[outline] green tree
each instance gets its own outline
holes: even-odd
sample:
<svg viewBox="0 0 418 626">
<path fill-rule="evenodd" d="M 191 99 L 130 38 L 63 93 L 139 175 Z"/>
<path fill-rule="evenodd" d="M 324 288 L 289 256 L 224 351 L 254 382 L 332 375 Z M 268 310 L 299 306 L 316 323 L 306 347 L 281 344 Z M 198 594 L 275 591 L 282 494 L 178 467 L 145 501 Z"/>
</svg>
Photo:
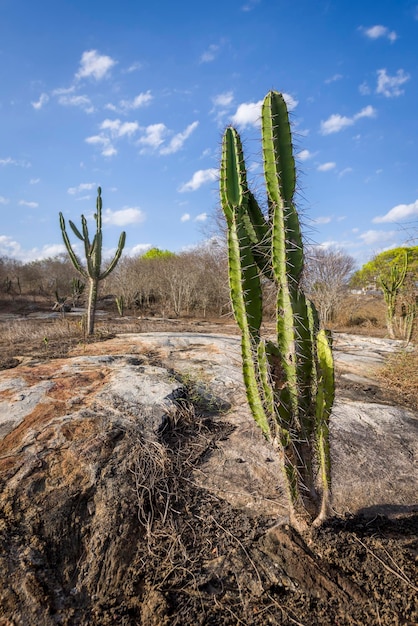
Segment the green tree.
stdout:
<svg viewBox="0 0 418 626">
<path fill-rule="evenodd" d="M 353 276 L 351 284 L 356 287 L 381 289 L 385 300 L 387 309 L 386 313 L 387 327 L 389 336 L 393 338 L 397 335 L 409 341 L 417 311 L 418 281 L 418 246 L 400 247 L 382 252 L 366 263 Z"/>
</svg>

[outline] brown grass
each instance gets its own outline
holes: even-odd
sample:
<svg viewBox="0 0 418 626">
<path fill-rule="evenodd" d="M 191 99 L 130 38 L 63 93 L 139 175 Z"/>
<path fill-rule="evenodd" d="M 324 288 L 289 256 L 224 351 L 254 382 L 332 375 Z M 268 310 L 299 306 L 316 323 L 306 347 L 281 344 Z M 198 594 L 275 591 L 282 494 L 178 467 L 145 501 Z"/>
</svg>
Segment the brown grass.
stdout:
<svg viewBox="0 0 418 626">
<path fill-rule="evenodd" d="M 384 367 L 379 373 L 379 379 L 385 387 L 414 409 L 418 411 L 418 350 L 416 347 L 410 351 L 402 351 L 394 354 L 389 357 Z"/>
</svg>

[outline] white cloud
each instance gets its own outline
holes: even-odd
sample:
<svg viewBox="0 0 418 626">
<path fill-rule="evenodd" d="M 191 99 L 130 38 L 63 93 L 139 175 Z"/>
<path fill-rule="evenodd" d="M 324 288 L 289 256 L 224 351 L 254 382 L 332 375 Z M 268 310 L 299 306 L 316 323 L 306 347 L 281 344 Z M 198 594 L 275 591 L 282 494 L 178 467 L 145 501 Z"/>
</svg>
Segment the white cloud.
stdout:
<svg viewBox="0 0 418 626">
<path fill-rule="evenodd" d="M 201 63 L 205 63 L 213 61 L 216 57 L 218 52 L 219 52 L 220 46 L 217 44 L 211 44 L 205 52 L 201 55 L 200 60 Z"/>
<path fill-rule="evenodd" d="M 305 149 L 304 149 L 297 154 L 297 158 L 301 161 L 305 161 L 313 157 L 313 155 L 309 150 Z"/>
<path fill-rule="evenodd" d="M 339 179 L 347 174 L 351 173 L 353 170 L 354 169 L 350 167 L 346 167 L 338 173 Z"/>
<path fill-rule="evenodd" d="M 194 221 L 198 222 L 202 222 L 207 220 L 207 212 L 206 214 L 205 212 L 200 214 L 195 217 Z"/>
<path fill-rule="evenodd" d="M 131 73 L 138 70 L 142 68 L 142 64 L 139 62 L 133 62 L 128 68 L 124 70 L 122 70 L 124 74 L 125 73 Z"/>
<path fill-rule="evenodd" d="M 190 180 L 179 188 L 179 192 L 183 192 L 194 191 L 200 188 L 204 184 L 211 181 L 215 181 L 218 177 L 218 170 L 215 168 L 210 168 L 205 170 L 199 170 L 195 172 Z"/>
<path fill-rule="evenodd" d="M 231 105 L 233 101 L 233 93 L 232 91 L 228 91 L 217 95 L 212 98 L 212 101 L 215 107 L 227 107 Z"/>
<path fill-rule="evenodd" d="M 397 35 L 395 31 L 391 31 L 386 27 L 382 25 L 375 25 L 368 28 L 360 27 L 360 30 L 370 39 L 375 40 L 381 38 L 386 38 L 392 43 L 397 40 Z"/>
<path fill-rule="evenodd" d="M 327 162 L 322 164 L 321 164 L 317 167 L 317 171 L 324 172 L 332 170 L 336 167 L 336 163 L 334 162 Z"/>
<path fill-rule="evenodd" d="M 32 184 L 36 184 L 40 182 L 41 179 L 39 178 L 31 178 L 29 182 L 32 186 Z"/>
<path fill-rule="evenodd" d="M 359 91 L 361 95 L 369 95 L 371 92 L 371 90 L 369 86 L 365 80 L 364 82 L 359 85 Z"/>
<path fill-rule="evenodd" d="M 117 152 L 116 148 L 112 144 L 109 138 L 102 134 L 96 135 L 85 138 L 85 142 L 94 145 L 98 145 L 102 147 L 101 154 L 107 157 L 114 156 Z"/>
<path fill-rule="evenodd" d="M 29 208 L 36 208 L 40 205 L 36 202 L 32 201 L 19 200 L 19 205 L 28 207 Z"/>
<path fill-rule="evenodd" d="M 76 75 L 77 79 L 92 77 L 99 80 L 105 77 L 116 63 L 117 62 L 110 57 L 105 55 L 101 55 L 95 50 L 84 51 L 82 55 L 79 70 Z"/>
<path fill-rule="evenodd" d="M 263 101 L 261 100 L 255 102 L 243 103 L 239 105 L 235 113 L 232 117 L 232 123 L 240 127 L 244 127 L 249 125 L 258 126 L 261 120 L 261 108 Z M 290 95 L 291 94 L 283 93 L 283 97 L 287 105 L 289 111 L 294 110 L 299 102 Z"/>
<path fill-rule="evenodd" d="M 19 243 L 8 236 L 0 235 L 0 256 L 5 256 L 27 263 L 37 260 L 53 257 L 65 252 L 65 248 L 64 244 L 47 244 L 40 249 L 36 248 L 32 248 L 31 250 L 24 250 Z"/>
<path fill-rule="evenodd" d="M 352 126 L 358 120 L 365 117 L 371 118 L 376 115 L 376 110 L 370 105 L 366 106 L 360 112 L 351 117 L 342 116 L 339 114 L 332 114 L 326 121 L 322 121 L 320 127 L 320 131 L 322 135 L 326 135 L 338 132 L 349 126 Z"/>
<path fill-rule="evenodd" d="M 394 207 L 384 215 L 375 217 L 372 221 L 375 223 L 391 223 L 401 221 L 405 219 L 418 217 L 418 199 L 416 201 L 410 204 L 399 204 Z"/>
<path fill-rule="evenodd" d="M 186 129 L 181 133 L 176 134 L 169 142 L 168 146 L 164 147 L 160 150 L 160 154 L 166 155 L 174 153 L 178 151 L 182 148 L 183 144 L 197 127 L 200 122 L 196 121 L 188 125 Z"/>
<path fill-rule="evenodd" d="M 7 204 L 9 201 L 9 199 L 4 197 L 5 196 L 0 196 L 0 204 Z"/>
<path fill-rule="evenodd" d="M 92 182 L 94 183 L 82 183 L 80 184 L 76 187 L 72 187 L 68 188 L 67 193 L 71 195 L 75 195 L 75 194 L 90 190 L 91 190 L 96 187 L 96 183 Z"/>
<path fill-rule="evenodd" d="M 31 102 L 32 105 L 34 109 L 38 110 L 42 108 L 49 100 L 49 98 L 48 94 L 44 93 L 42 93 L 39 98 L 39 100 L 35 102 Z"/>
<path fill-rule="evenodd" d="M 342 79 L 343 77 L 343 75 L 337 73 L 332 76 L 324 81 L 326 85 L 337 81 Z"/>
<path fill-rule="evenodd" d="M 239 105 L 235 113 L 232 117 L 232 123 L 238 126 L 243 127 L 250 125 L 257 126 L 260 122 L 262 100 L 256 101 L 258 102 L 243 103 Z"/>
<path fill-rule="evenodd" d="M 129 224 L 140 223 L 145 220 L 145 215 L 143 211 L 137 207 L 127 207 L 117 211 L 113 211 L 110 209 L 106 209 L 103 216 L 103 222 L 110 225 L 124 226 Z"/>
<path fill-rule="evenodd" d="M 396 235 L 396 231 L 385 231 L 373 230 L 369 230 L 364 233 L 359 236 L 359 237 L 364 243 L 368 245 L 383 244 L 388 242 L 392 240 Z"/>
<path fill-rule="evenodd" d="M 63 94 L 58 97 L 58 103 L 64 106 L 73 106 L 81 108 L 88 113 L 94 113 L 94 108 L 89 97 L 85 95 L 73 95 Z"/>
<path fill-rule="evenodd" d="M 167 133 L 167 127 L 162 123 L 156 123 L 146 127 L 144 135 L 139 139 L 139 144 L 155 149 L 157 149 L 164 141 L 164 137 Z"/>
<path fill-rule="evenodd" d="M 388 76 L 386 69 L 380 69 L 376 71 L 378 76 L 377 82 L 376 93 L 384 95 L 386 97 L 397 97 L 403 94 L 404 90 L 399 88 L 410 79 L 410 74 L 405 73 L 403 69 L 399 69 L 394 76 Z"/>
<path fill-rule="evenodd" d="M 22 167 L 31 167 L 31 163 L 24 160 L 18 160 L 12 158 L 12 157 L 8 157 L 4 159 L 0 159 L 0 166 L 4 166 L 11 165 Z"/>
<path fill-rule="evenodd" d="M 151 243 L 146 243 L 144 244 L 137 244 L 131 248 L 125 248 L 124 251 L 124 255 L 130 256 L 131 257 L 135 257 L 143 254 L 149 250 L 153 247 Z"/>
<path fill-rule="evenodd" d="M 186 222 L 190 220 L 191 218 L 190 214 L 188 213 L 186 213 L 182 215 L 180 219 L 181 222 Z"/>
<path fill-rule="evenodd" d="M 111 103 L 106 104 L 104 108 L 114 111 L 120 111 L 125 113 L 130 110 L 135 110 L 142 107 L 147 106 L 153 99 L 152 93 L 149 89 L 147 92 L 142 92 L 132 99 L 126 99 L 120 100 L 118 106 Z"/>
<path fill-rule="evenodd" d="M 248 0 L 248 2 L 241 7 L 241 10 L 245 12 L 249 12 L 253 10 L 259 3 L 262 0 Z"/>
<path fill-rule="evenodd" d="M 321 216 L 312 220 L 314 221 L 313 222 L 317 224 L 326 224 L 331 222 L 332 220 L 332 218 L 328 216 Z"/>
</svg>

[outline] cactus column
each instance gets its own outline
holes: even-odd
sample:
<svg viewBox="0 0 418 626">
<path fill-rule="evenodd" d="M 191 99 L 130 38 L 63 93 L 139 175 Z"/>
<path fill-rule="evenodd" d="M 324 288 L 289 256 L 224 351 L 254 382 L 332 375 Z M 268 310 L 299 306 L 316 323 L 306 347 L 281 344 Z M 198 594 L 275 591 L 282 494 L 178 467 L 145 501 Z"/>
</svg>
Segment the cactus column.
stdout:
<svg viewBox="0 0 418 626">
<path fill-rule="evenodd" d="M 334 397 L 334 377 L 332 353 L 327 333 L 319 328 L 315 309 L 302 292 L 300 283 L 304 260 L 299 220 L 294 201 L 296 174 L 287 107 L 282 94 L 272 91 L 265 97 L 262 107 L 262 143 L 268 214 L 264 215 L 248 186 L 242 144 L 237 130 L 229 126 L 224 132 L 220 178 L 220 197 L 228 228 L 229 280 L 234 315 L 241 331 L 243 371 L 248 401 L 254 417 L 267 439 L 279 445 L 290 505 L 290 521 L 300 531 L 313 524 L 318 525 L 327 517 L 330 495 L 330 461 L 328 423 Z M 275 341 L 261 337 L 262 311 L 262 280 L 273 281 L 277 294 Z"/>
<path fill-rule="evenodd" d="M 83 214 L 81 217 L 82 229 L 81 233 L 70 219 L 69 222 L 70 226 L 77 238 L 83 242 L 86 261 L 86 265 L 84 268 L 72 247 L 66 229 L 65 221 L 62 213 L 59 214 L 60 220 L 60 225 L 65 246 L 72 262 L 75 268 L 83 277 L 89 281 L 89 294 L 87 314 L 87 334 L 91 336 L 94 332 L 94 324 L 99 282 L 107 277 L 113 270 L 116 266 L 122 253 L 125 244 L 126 236 L 125 232 L 121 233 L 117 249 L 113 258 L 106 270 L 101 271 L 102 257 L 102 207 L 101 188 L 98 186 L 98 193 L 96 203 L 96 212 L 94 216 L 96 223 L 96 232 L 91 243 L 90 241 L 86 219 Z"/>
</svg>

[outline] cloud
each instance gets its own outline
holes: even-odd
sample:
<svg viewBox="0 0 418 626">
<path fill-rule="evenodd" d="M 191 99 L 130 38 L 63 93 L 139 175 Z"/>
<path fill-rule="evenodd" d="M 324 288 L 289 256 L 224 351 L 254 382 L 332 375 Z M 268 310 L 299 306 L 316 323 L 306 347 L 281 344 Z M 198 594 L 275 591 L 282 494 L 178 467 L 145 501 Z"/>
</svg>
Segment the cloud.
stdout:
<svg viewBox="0 0 418 626">
<path fill-rule="evenodd" d="M 304 149 L 297 154 L 297 158 L 301 161 L 305 161 L 313 157 L 313 155 L 309 150 L 305 149 Z"/>
<path fill-rule="evenodd" d="M 65 248 L 64 244 L 46 244 L 41 249 L 33 248 L 30 250 L 24 250 L 19 243 L 9 236 L 4 235 L 0 235 L 0 256 L 5 256 L 27 263 L 37 260 L 53 257 L 65 252 Z"/>
<path fill-rule="evenodd" d="M 29 208 L 37 208 L 39 205 L 39 203 L 32 201 L 19 200 L 19 205 L 28 207 Z"/>
<path fill-rule="evenodd" d="M 168 146 L 164 147 L 160 150 L 160 154 L 165 155 L 174 153 L 180 150 L 185 142 L 192 133 L 197 127 L 200 122 L 196 121 L 187 126 L 187 128 L 181 133 L 177 133 L 169 142 Z"/>
<path fill-rule="evenodd" d="M 124 226 L 129 224 L 140 223 L 144 221 L 146 216 L 144 212 L 137 207 L 127 207 L 117 211 L 113 211 L 107 208 L 103 215 L 103 222 L 110 225 Z"/>
<path fill-rule="evenodd" d="M 364 34 L 367 38 L 374 40 L 381 38 L 386 38 L 392 43 L 396 42 L 397 36 L 396 31 L 391 31 L 386 27 L 382 25 L 376 25 L 368 28 L 360 27 L 360 29 Z"/>
<path fill-rule="evenodd" d="M 396 235 L 396 231 L 385 231 L 373 230 L 369 230 L 364 233 L 359 236 L 359 237 L 364 243 L 368 245 L 383 244 L 388 242 L 392 240 Z"/>
<path fill-rule="evenodd" d="M 201 55 L 200 59 L 200 63 L 204 63 L 211 62 L 215 59 L 220 49 L 220 45 L 218 44 L 211 44 L 205 52 Z"/>
<path fill-rule="evenodd" d="M 39 178 L 31 178 L 29 182 L 32 186 L 32 184 L 36 184 L 40 182 L 41 179 Z"/>
<path fill-rule="evenodd" d="M 418 198 L 416 201 L 410 204 L 399 204 L 394 207 L 384 215 L 375 217 L 372 221 L 375 223 L 391 223 L 401 221 L 405 219 L 418 217 Z"/>
<path fill-rule="evenodd" d="M 119 119 L 105 119 L 99 127 L 102 132 L 97 135 L 90 136 L 85 139 L 86 142 L 93 145 L 98 145 L 102 147 L 101 154 L 106 157 L 110 157 L 117 154 L 117 149 L 113 146 L 113 141 L 125 137 L 130 137 L 136 133 L 140 128 L 138 122 L 123 122 Z"/>
<path fill-rule="evenodd" d="M 325 121 L 321 121 L 320 129 L 321 135 L 326 135 L 338 132 L 349 126 L 352 126 L 358 120 L 365 117 L 371 118 L 376 116 L 376 110 L 370 105 L 367 106 L 358 113 L 351 117 L 342 116 L 339 114 L 333 114 Z"/>
<path fill-rule="evenodd" d="M 218 177 L 218 170 L 215 168 L 208 168 L 210 169 L 196 171 L 188 182 L 183 184 L 179 189 L 179 192 L 183 192 L 194 191 L 200 188 L 204 184 L 208 182 L 216 180 Z"/>
<path fill-rule="evenodd" d="M 376 93 L 384 95 L 386 97 L 397 97 L 403 94 L 404 90 L 399 87 L 411 79 L 409 74 L 405 73 L 403 69 L 399 69 L 394 76 L 388 76 L 386 69 L 380 69 L 376 71 L 378 75 Z"/>
<path fill-rule="evenodd" d="M 342 79 L 344 75 L 336 73 L 338 74 L 335 74 L 331 77 L 325 80 L 325 84 L 329 84 L 337 81 Z"/>
<path fill-rule="evenodd" d="M 239 105 L 235 113 L 232 117 L 232 123 L 242 128 L 249 125 L 258 126 L 261 120 L 261 107 L 264 100 L 260 100 L 256 102 L 243 103 Z M 292 111 L 297 106 L 298 102 L 290 95 L 286 93 L 282 93 L 289 111 Z"/>
<path fill-rule="evenodd" d="M 351 173 L 353 170 L 354 169 L 350 167 L 346 167 L 338 173 L 338 177 L 340 178 L 346 175 L 347 174 Z"/>
<path fill-rule="evenodd" d="M 182 215 L 180 219 L 181 222 L 186 222 L 190 220 L 191 218 L 190 214 L 188 213 L 186 213 Z"/>
<path fill-rule="evenodd" d="M 198 222 L 202 222 L 207 220 L 207 216 L 208 217 L 206 212 L 199 214 L 194 218 L 194 221 Z"/>
<path fill-rule="evenodd" d="M 0 204 L 8 204 L 9 200 L 10 199 L 3 197 L 5 196 L 0 196 Z"/>
<path fill-rule="evenodd" d="M 324 172 L 332 170 L 336 167 L 336 163 L 334 162 L 327 162 L 322 164 L 321 164 L 317 167 L 317 171 Z"/>
<path fill-rule="evenodd" d="M 78 107 L 82 109 L 88 113 L 93 113 L 95 109 L 94 108 L 89 97 L 85 95 L 62 95 L 58 97 L 58 103 L 63 106 L 71 106 Z"/>
<path fill-rule="evenodd" d="M 31 102 L 32 105 L 34 109 L 38 110 L 42 108 L 49 100 L 49 98 L 48 94 L 44 93 L 42 93 L 39 98 L 39 100 L 35 102 Z"/>
<path fill-rule="evenodd" d="M 95 49 L 83 52 L 80 63 L 80 67 L 76 75 L 76 79 L 92 77 L 98 81 L 105 77 L 116 63 L 117 62 L 110 57 L 105 55 L 100 55 Z"/>
<path fill-rule="evenodd" d="M 117 111 L 126 112 L 130 110 L 134 110 L 148 105 L 153 99 L 152 93 L 149 89 L 147 92 L 143 92 L 139 94 L 131 100 L 120 100 L 118 106 L 109 103 L 105 105 L 105 108 L 113 111 Z"/>
<path fill-rule="evenodd" d="M 121 71 L 124 73 L 131 73 L 138 70 L 142 68 L 142 64 L 139 62 L 133 62 L 129 67 L 124 70 Z"/>
<path fill-rule="evenodd" d="M 14 159 L 11 157 L 7 157 L 4 159 L 0 159 L 0 166 L 4 166 L 11 165 L 22 167 L 31 167 L 31 163 L 24 160 L 18 160 Z"/>
<path fill-rule="evenodd" d="M 328 216 L 321 216 L 312 220 L 316 224 L 326 224 L 331 222 L 332 220 L 332 218 Z"/>
<path fill-rule="evenodd" d="M 228 91 L 217 95 L 212 98 L 212 101 L 215 107 L 227 107 L 231 105 L 233 101 L 233 93 L 232 91 Z"/>
<path fill-rule="evenodd" d="M 96 183 L 82 183 L 75 187 L 71 187 L 67 189 L 67 193 L 71 195 L 73 195 L 86 191 L 91 190 L 96 187 Z"/>
<path fill-rule="evenodd" d="M 365 80 L 363 83 L 359 85 L 359 91 L 361 95 L 369 95 L 371 92 L 371 90 L 369 86 Z"/>
<path fill-rule="evenodd" d="M 248 2 L 241 7 L 241 10 L 244 12 L 249 12 L 253 10 L 260 2 L 262 0 L 248 0 Z"/>
<path fill-rule="evenodd" d="M 144 244 L 137 244 L 131 248 L 125 248 L 124 250 L 124 254 L 128 256 L 133 257 L 144 254 L 146 252 L 152 248 L 152 244 L 148 243 Z"/>
<path fill-rule="evenodd" d="M 164 138 L 168 130 L 164 123 L 156 123 L 146 127 L 144 135 L 139 139 L 139 144 L 155 149 L 156 149 L 164 142 Z"/>
</svg>

